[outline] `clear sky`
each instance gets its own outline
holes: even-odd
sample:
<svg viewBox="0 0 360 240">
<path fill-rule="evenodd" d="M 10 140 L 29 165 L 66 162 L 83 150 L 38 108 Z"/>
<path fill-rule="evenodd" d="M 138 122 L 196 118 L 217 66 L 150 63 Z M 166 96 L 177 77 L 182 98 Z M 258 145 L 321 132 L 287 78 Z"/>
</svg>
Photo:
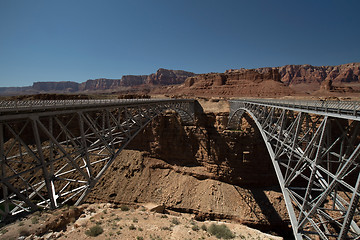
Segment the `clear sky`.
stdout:
<svg viewBox="0 0 360 240">
<path fill-rule="evenodd" d="M 0 86 L 27 86 L 36 81 L 73 81 L 80 82 L 97 78 L 119 78 L 123 75 L 132 74 L 151 74 L 159 68 L 180 69 L 197 73 L 214 72 L 222 72 L 231 68 L 252 68 L 293 64 L 334 65 L 360 61 L 360 0 L 324 0 L 299 1 L 285 0 L 281 1 L 259 0 L 132 0 L 0 0 Z"/>
</svg>

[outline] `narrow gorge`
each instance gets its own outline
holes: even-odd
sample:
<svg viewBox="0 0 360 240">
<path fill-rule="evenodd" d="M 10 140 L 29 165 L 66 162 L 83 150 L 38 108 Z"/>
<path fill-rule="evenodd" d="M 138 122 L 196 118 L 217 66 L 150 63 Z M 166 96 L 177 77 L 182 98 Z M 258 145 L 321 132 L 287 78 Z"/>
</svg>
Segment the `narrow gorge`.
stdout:
<svg viewBox="0 0 360 240">
<path fill-rule="evenodd" d="M 224 107 L 226 101 L 214 102 L 203 100 L 204 109 L 198 110 L 196 126 L 183 126 L 178 116 L 173 112 L 169 112 L 153 120 L 130 144 L 113 164 L 87 198 L 87 202 L 92 203 L 138 204 L 150 202 L 163 205 L 168 211 L 193 213 L 198 220 L 230 219 L 249 226 L 284 236 L 291 236 L 291 231 L 285 205 L 270 158 L 259 132 L 250 117 L 244 117 L 239 130 L 227 130 L 228 112 Z"/>
</svg>

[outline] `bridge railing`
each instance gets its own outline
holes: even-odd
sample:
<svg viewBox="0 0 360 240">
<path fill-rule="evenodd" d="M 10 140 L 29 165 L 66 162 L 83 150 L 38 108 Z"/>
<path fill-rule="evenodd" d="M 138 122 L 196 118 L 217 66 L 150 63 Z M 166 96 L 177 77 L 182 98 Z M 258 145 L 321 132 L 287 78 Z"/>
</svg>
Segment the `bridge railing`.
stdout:
<svg viewBox="0 0 360 240">
<path fill-rule="evenodd" d="M 96 100 L 90 99 L 85 99 L 81 100 L 37 100 L 15 101 L 0 101 L 0 113 L 9 112 L 14 112 L 22 111 L 47 109 L 58 108 L 84 107 L 92 106 L 107 105 L 112 105 L 116 104 L 123 105 L 135 103 L 137 104 L 142 103 L 164 102 L 169 101 L 180 101 L 173 99 L 100 99 Z M 194 101 L 192 100 L 181 100 L 184 101 Z"/>
<path fill-rule="evenodd" d="M 268 99 L 242 99 L 239 101 L 261 104 L 276 106 L 287 108 L 301 109 L 309 111 L 321 112 L 328 113 L 332 113 L 342 115 L 354 116 L 359 119 L 360 115 L 360 101 L 329 101 L 307 100 L 290 100 Z"/>
</svg>

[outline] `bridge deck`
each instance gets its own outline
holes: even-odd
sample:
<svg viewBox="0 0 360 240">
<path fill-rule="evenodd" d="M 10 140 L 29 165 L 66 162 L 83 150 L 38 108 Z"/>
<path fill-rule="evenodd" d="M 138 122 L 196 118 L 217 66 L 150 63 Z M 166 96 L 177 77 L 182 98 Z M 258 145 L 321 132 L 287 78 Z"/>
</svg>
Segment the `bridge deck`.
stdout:
<svg viewBox="0 0 360 240">
<path fill-rule="evenodd" d="M 282 109 L 286 109 L 295 111 L 299 111 L 307 113 L 324 115 L 339 118 L 355 120 L 360 120 L 360 101 L 331 101 L 301 100 L 290 100 L 268 99 L 239 99 L 237 100 L 231 100 L 231 102 L 247 102 L 259 105 L 266 106 L 275 106 Z"/>
</svg>

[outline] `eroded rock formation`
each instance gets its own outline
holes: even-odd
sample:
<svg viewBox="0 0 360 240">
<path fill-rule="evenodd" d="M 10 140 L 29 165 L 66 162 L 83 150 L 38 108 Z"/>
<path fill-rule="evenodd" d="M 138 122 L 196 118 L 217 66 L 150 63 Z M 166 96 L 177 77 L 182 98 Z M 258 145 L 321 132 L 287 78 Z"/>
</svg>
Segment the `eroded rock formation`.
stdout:
<svg viewBox="0 0 360 240">
<path fill-rule="evenodd" d="M 289 95 L 294 92 L 280 81 L 281 77 L 277 69 L 268 68 L 261 72 L 254 70 L 250 70 L 242 69 L 238 71 L 228 71 L 224 73 L 217 73 L 201 74 L 187 78 L 183 87 L 178 90 L 180 93 L 197 96 L 257 96 L 261 97 L 270 96 L 280 96 Z"/>
<path fill-rule="evenodd" d="M 344 84 L 349 83 L 360 83 L 360 63 L 351 63 L 335 66 L 314 66 L 306 64 L 307 65 L 287 65 L 271 69 L 278 69 L 281 76 L 281 81 L 287 85 L 291 85 L 304 84 L 320 86 L 322 82 L 331 80 L 334 85 Z M 268 70 L 270 68 L 259 68 L 255 70 L 261 73 Z"/>
<path fill-rule="evenodd" d="M 200 116 L 197 123 L 198 127 L 188 126 L 182 126 L 179 119 L 173 113 L 169 113 L 165 116 L 159 117 L 143 130 L 131 143 L 127 148 L 133 150 L 125 150 L 113 164 L 103 178 L 91 193 L 87 201 L 94 202 L 134 203 L 153 202 L 164 205 L 168 209 L 196 213 L 200 219 L 214 219 L 225 218 L 234 219 L 246 224 L 264 229 L 276 229 L 287 228 L 288 219 L 284 203 L 269 156 L 258 132 L 250 118 L 244 119 L 240 130 L 234 131 L 226 130 L 227 113 L 205 113 Z"/>
</svg>

